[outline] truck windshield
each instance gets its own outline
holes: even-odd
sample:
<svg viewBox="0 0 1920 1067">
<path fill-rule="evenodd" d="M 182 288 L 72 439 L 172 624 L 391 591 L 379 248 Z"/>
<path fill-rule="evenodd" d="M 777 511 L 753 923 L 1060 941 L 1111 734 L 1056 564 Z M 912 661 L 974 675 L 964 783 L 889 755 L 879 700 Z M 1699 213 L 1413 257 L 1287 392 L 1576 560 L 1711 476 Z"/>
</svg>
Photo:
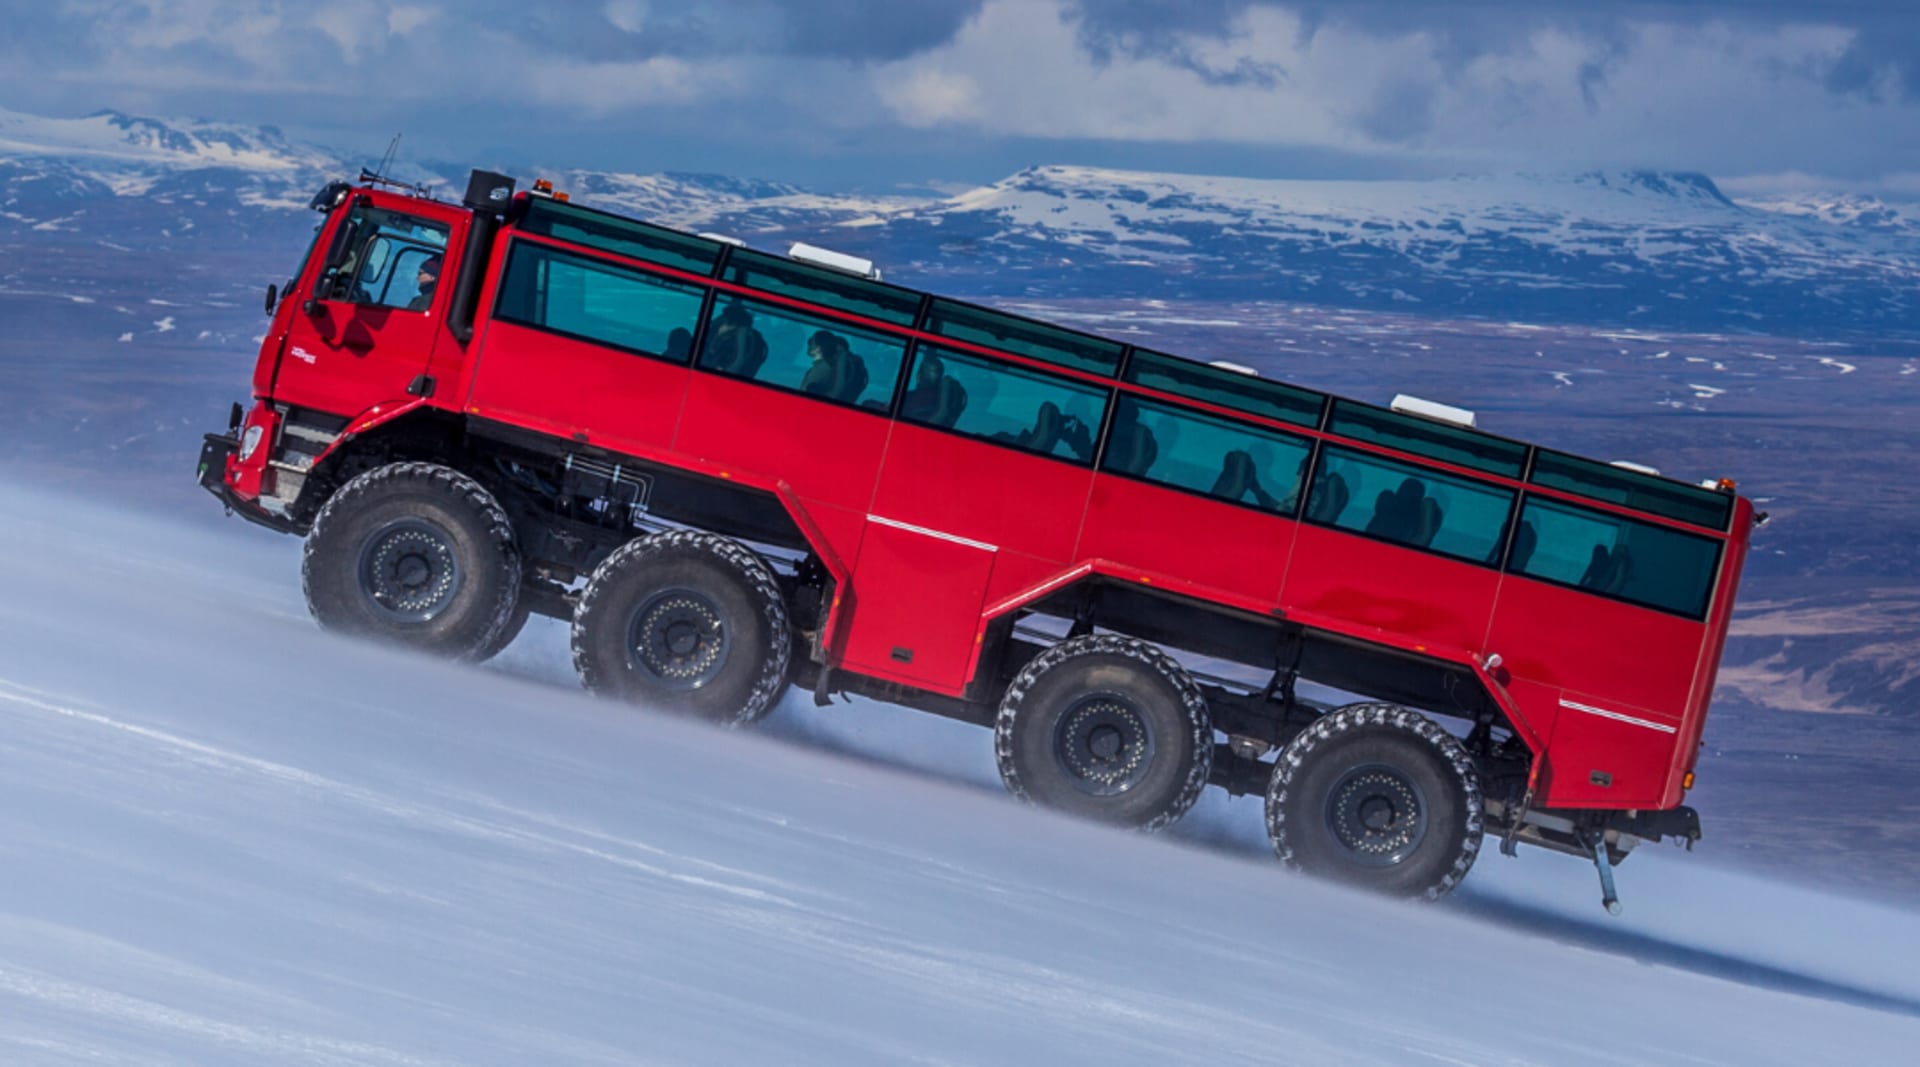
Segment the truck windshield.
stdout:
<svg viewBox="0 0 1920 1067">
<path fill-rule="evenodd" d="M 308 266 L 312 261 L 315 251 L 319 244 L 320 237 L 325 225 L 324 221 L 315 225 L 306 250 L 300 258 L 294 272 L 282 288 L 282 293 L 290 293 L 300 278 L 304 276 Z"/>
</svg>

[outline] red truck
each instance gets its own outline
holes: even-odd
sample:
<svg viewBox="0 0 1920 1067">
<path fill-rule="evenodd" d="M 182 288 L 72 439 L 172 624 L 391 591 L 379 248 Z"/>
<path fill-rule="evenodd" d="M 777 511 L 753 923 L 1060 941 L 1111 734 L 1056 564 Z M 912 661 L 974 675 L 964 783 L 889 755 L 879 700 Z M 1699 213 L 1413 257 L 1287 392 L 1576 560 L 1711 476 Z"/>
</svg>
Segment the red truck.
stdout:
<svg viewBox="0 0 1920 1067">
<path fill-rule="evenodd" d="M 865 262 L 800 246 L 783 256 L 581 207 L 551 189 L 476 170 L 460 205 L 372 182 L 330 184 L 312 200 L 323 219 L 293 279 L 266 299 L 273 318 L 253 372 L 253 403 L 203 444 L 199 480 L 237 515 L 305 539 L 303 582 L 321 626 L 471 661 L 503 649 L 533 612 L 571 621 L 573 660 L 589 690 L 737 725 L 765 715 L 789 687 L 858 695 L 990 726 L 1001 777 L 1023 799 L 1123 826 L 1157 829 L 1183 816 L 1206 785 L 1265 795 L 1269 836 L 1288 866 L 1401 895 L 1439 897 L 1466 875 L 1487 833 L 1592 859 L 1614 911 L 1612 868 L 1638 843 L 1700 836 L 1688 791 L 1755 512 L 1727 480 L 1697 485 L 1480 432 L 1470 413 L 1405 397 L 1386 409 L 881 282 Z M 1295 695 L 1301 678 L 1365 698 L 1336 708 Z"/>
</svg>

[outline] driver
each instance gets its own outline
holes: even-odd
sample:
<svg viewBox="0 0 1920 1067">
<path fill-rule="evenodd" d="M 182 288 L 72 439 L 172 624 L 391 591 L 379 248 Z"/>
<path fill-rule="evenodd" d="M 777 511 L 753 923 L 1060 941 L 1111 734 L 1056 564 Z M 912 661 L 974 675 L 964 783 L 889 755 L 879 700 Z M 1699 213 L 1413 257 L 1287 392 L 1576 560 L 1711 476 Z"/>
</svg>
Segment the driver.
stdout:
<svg viewBox="0 0 1920 1067">
<path fill-rule="evenodd" d="M 424 259 L 418 269 L 417 277 L 418 293 L 408 304 L 406 309 L 410 311 L 428 311 L 433 300 L 442 264 L 442 257 L 435 255 Z"/>
</svg>

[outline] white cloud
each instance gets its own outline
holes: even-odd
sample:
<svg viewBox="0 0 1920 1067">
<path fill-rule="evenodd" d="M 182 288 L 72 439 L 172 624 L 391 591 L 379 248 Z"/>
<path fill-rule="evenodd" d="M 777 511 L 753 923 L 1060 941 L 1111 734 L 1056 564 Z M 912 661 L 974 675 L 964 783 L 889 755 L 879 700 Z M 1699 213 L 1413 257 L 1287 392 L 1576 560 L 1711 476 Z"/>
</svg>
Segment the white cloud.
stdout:
<svg viewBox="0 0 1920 1067">
<path fill-rule="evenodd" d="M 725 60 L 694 63 L 664 56 L 626 62 L 585 63 L 556 59 L 523 57 L 525 85 L 515 85 L 514 94 L 523 94 L 538 102 L 582 109 L 598 115 L 658 105 L 682 104 L 698 99 L 710 99 L 736 94 L 747 81 L 742 63 Z"/>
<path fill-rule="evenodd" d="M 1657 5 L 1597 5 L 1590 21 L 1537 11 L 1494 32 L 1482 21 L 1442 30 L 1438 3 L 1416 22 L 1337 17 L 1310 25 L 1287 6 L 1245 7 L 1222 35 L 1155 27 L 1150 5 L 1134 5 L 1131 26 L 1095 54 L 1065 0 L 989 0 L 943 44 L 882 64 L 850 59 L 868 26 L 845 4 L 763 0 L 765 18 L 814 18 L 813 29 L 843 35 L 850 46 L 832 54 L 784 52 L 779 33 L 708 33 L 720 7 L 691 15 L 666 0 L 596 0 L 550 13 L 488 0 L 456 8 L 442 0 L 50 0 L 37 37 L 0 68 L 0 94 L 74 114 L 103 106 L 334 128 L 353 122 L 412 127 L 424 113 L 445 144 L 511 143 L 528 135 L 618 137 L 629 143 L 665 132 L 733 156 L 785 144 L 796 155 L 824 160 L 848 144 L 869 152 L 908 131 L 961 132 L 988 150 L 1011 138 L 1061 143 L 1063 159 L 1084 141 L 1140 144 L 1139 166 L 1180 169 L 1178 145 L 1314 151 L 1376 169 L 1444 171 L 1649 166 L 1764 175 L 1798 169 L 1856 176 L 1920 170 L 1920 104 L 1894 92 L 1837 94 L 1822 79 L 1857 41 L 1854 31 L 1814 19 L 1714 21 Z M 468 108 L 476 96 L 515 107 Z"/>
<path fill-rule="evenodd" d="M 608 0 L 603 9 L 604 15 L 613 26 L 627 33 L 639 33 L 644 29 L 648 12 L 648 5 L 642 0 Z"/>
<path fill-rule="evenodd" d="M 389 33 L 398 36 L 405 36 L 434 20 L 440 14 L 437 9 L 421 6 L 403 5 L 388 11 L 387 22 Z"/>
<path fill-rule="evenodd" d="M 980 102 L 981 92 L 978 84 L 971 76 L 938 69 L 924 67 L 906 73 L 905 79 L 893 87 L 889 106 L 902 121 L 911 126 L 921 127 L 953 122 L 975 122 L 985 117 Z"/>
<path fill-rule="evenodd" d="M 1259 7 L 1242 14 L 1227 37 L 1170 38 L 1152 50 L 1116 49 L 1103 64 L 1085 53 L 1075 27 L 1054 0 L 992 0 L 978 17 L 941 49 L 874 69 L 875 90 L 899 120 L 913 126 L 951 124 L 989 133 L 1048 138 L 1186 142 L 1205 141 L 1401 154 L 1462 165 L 1521 166 L 1640 165 L 1755 168 L 1799 158 L 1868 158 L 1882 146 L 1857 141 L 1861 129 L 1877 121 L 1911 130 L 1920 108 L 1832 95 L 1817 75 L 1846 49 L 1853 32 L 1830 26 L 1636 22 L 1606 41 L 1549 25 L 1464 61 L 1449 58 L 1446 43 L 1424 31 L 1380 32 L 1332 22 L 1308 34 L 1299 17 L 1284 8 Z M 1234 71 L 1266 72 L 1267 76 L 1234 77 Z"/>
</svg>

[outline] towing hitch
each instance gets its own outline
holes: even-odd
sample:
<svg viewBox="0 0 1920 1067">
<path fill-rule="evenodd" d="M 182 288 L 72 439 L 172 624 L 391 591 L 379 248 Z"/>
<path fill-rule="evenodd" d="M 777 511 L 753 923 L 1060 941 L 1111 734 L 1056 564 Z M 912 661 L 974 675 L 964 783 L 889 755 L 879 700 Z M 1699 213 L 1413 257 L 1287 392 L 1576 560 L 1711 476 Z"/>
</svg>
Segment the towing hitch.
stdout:
<svg viewBox="0 0 1920 1067">
<path fill-rule="evenodd" d="M 1613 867 L 1604 833 L 1585 834 L 1600 880 L 1602 893 L 1602 904 L 1609 915 L 1618 917 L 1623 909 L 1617 893 L 1613 871 Z"/>
</svg>

